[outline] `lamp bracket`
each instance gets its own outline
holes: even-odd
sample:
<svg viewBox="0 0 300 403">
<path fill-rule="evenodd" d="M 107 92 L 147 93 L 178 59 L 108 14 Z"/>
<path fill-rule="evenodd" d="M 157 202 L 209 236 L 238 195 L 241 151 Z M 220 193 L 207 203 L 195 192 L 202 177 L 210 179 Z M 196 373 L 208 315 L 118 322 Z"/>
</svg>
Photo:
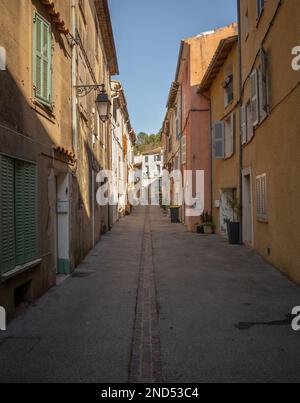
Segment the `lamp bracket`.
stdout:
<svg viewBox="0 0 300 403">
<path fill-rule="evenodd" d="M 84 97 L 91 93 L 93 91 L 97 91 L 104 92 L 105 90 L 105 85 L 103 84 L 95 84 L 93 85 L 82 85 L 74 86 L 75 90 L 76 88 L 76 93 L 78 97 Z"/>
</svg>

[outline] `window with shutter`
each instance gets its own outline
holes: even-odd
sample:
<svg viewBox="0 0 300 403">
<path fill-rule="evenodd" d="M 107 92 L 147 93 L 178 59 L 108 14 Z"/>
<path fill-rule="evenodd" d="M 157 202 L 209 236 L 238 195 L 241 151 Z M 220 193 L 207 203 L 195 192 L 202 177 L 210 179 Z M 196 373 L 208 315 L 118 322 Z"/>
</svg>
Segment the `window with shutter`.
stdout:
<svg viewBox="0 0 300 403">
<path fill-rule="evenodd" d="M 251 92 L 251 104 L 253 123 L 253 127 L 257 126 L 259 123 L 259 101 L 258 80 L 258 73 L 257 69 L 254 69 L 251 74 L 250 78 Z"/>
<path fill-rule="evenodd" d="M 257 6 L 257 19 L 259 19 L 260 18 L 264 8 L 265 4 L 265 0 L 256 0 Z"/>
<path fill-rule="evenodd" d="M 249 142 L 252 138 L 254 134 L 253 123 L 252 110 L 251 106 L 251 102 L 249 101 L 246 106 L 246 112 L 247 130 L 247 142 Z"/>
<path fill-rule="evenodd" d="M 214 126 L 213 135 L 213 152 L 214 158 L 219 159 L 223 159 L 225 155 L 225 137 L 224 122 L 215 122 Z"/>
<path fill-rule="evenodd" d="M 7 272 L 15 267 L 15 233 L 14 210 L 14 160 L 4 156 L 0 156 L 0 274 Z"/>
<path fill-rule="evenodd" d="M 34 95 L 41 103 L 51 106 L 52 96 L 52 77 L 51 54 L 51 25 L 42 17 L 36 13 L 34 19 L 34 32 L 33 39 L 34 37 L 33 50 L 33 63 L 34 69 L 33 73 Z"/>
<path fill-rule="evenodd" d="M 247 142 L 247 122 L 246 111 L 246 107 L 243 105 L 241 108 L 241 140 L 242 144 L 246 144 Z"/>
<path fill-rule="evenodd" d="M 259 95 L 260 117 L 260 121 L 261 121 L 267 116 L 268 110 L 268 89 L 267 68 L 267 55 L 263 47 L 261 47 L 260 54 L 260 58 L 259 79 Z"/>
<path fill-rule="evenodd" d="M 3 156 L 0 156 L 0 210 L 1 228 L 0 239 L 1 243 L 0 248 L 0 273 L 3 274 L 15 268 L 15 266 L 21 265 L 37 259 L 38 255 L 37 220 L 37 169 L 35 165 Z"/>
<path fill-rule="evenodd" d="M 182 162 L 183 164 L 186 163 L 186 138 L 185 134 L 182 138 Z"/>
<path fill-rule="evenodd" d="M 25 162 L 16 160 L 15 165 L 15 215 L 16 237 L 16 264 L 19 265 L 27 263 L 36 259 L 38 254 L 37 245 L 37 174 L 35 165 Z"/>
<path fill-rule="evenodd" d="M 225 122 L 225 157 L 228 158 L 234 154 L 234 147 L 235 127 L 235 114 L 231 113 L 229 117 Z"/>
<path fill-rule="evenodd" d="M 256 179 L 256 202 L 257 218 L 261 220 L 267 220 L 267 179 L 266 174 L 262 174 L 264 175 L 257 176 Z"/>
</svg>

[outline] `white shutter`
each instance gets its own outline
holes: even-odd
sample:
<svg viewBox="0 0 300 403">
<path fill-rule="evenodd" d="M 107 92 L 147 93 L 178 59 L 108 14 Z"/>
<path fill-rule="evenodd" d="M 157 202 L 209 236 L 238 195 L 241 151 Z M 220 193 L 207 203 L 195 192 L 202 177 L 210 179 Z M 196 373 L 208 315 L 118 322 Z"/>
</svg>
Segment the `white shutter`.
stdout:
<svg viewBox="0 0 300 403">
<path fill-rule="evenodd" d="M 256 178 L 256 194 L 257 214 L 257 218 L 265 220 L 267 220 L 267 179 L 266 174 L 264 174 L 257 177 Z"/>
<path fill-rule="evenodd" d="M 182 136 L 182 162 L 183 164 L 186 163 L 186 136 L 184 136 L 186 135 Z"/>
<path fill-rule="evenodd" d="M 224 122 L 220 121 L 222 122 L 215 122 L 214 126 L 213 135 L 213 145 L 214 153 L 213 151 L 214 158 L 219 159 L 223 159 L 225 156 L 225 129 Z"/>
<path fill-rule="evenodd" d="M 246 111 L 245 109 L 247 128 L 247 142 L 249 142 L 252 138 L 254 134 L 253 123 L 251 102 L 248 102 L 246 106 Z"/>
<path fill-rule="evenodd" d="M 230 155 L 234 154 L 235 150 L 235 114 L 233 111 L 230 116 L 230 139 L 229 137 L 230 145 Z"/>
<path fill-rule="evenodd" d="M 242 144 L 248 143 L 247 142 L 247 121 L 246 108 L 244 104 L 241 108 L 241 140 Z"/>
<path fill-rule="evenodd" d="M 257 126 L 259 123 L 259 101 L 258 80 L 258 70 L 254 69 L 251 74 L 250 78 L 251 88 L 251 103 L 252 111 L 253 123 L 253 127 Z"/>
</svg>

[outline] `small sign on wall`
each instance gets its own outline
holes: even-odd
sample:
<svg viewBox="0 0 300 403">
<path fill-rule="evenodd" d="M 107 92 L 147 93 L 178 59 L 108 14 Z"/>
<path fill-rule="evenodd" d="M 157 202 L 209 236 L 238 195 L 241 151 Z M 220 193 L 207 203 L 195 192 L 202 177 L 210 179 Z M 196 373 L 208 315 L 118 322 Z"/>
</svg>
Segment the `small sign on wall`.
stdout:
<svg viewBox="0 0 300 403">
<path fill-rule="evenodd" d="M 69 212 L 69 202 L 67 201 L 58 201 L 57 204 L 57 214 L 68 214 Z"/>
<path fill-rule="evenodd" d="M 0 71 L 5 71 L 6 69 L 6 52 L 5 48 L 4 48 L 0 46 Z"/>
</svg>

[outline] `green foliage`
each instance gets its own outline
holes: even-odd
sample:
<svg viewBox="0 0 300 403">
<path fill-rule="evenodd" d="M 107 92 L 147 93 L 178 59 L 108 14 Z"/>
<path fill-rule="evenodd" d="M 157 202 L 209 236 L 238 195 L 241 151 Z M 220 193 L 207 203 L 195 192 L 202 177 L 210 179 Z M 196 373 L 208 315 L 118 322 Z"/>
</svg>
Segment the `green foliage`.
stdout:
<svg viewBox="0 0 300 403">
<path fill-rule="evenodd" d="M 213 222 L 213 218 L 211 214 L 207 211 L 205 212 L 203 212 L 202 216 L 201 214 L 201 219 L 203 224 L 212 224 Z"/>
<path fill-rule="evenodd" d="M 148 135 L 147 133 L 141 132 L 137 135 L 137 141 L 135 147 L 135 154 L 146 152 L 156 148 L 160 148 L 162 146 L 161 137 L 161 131 L 157 134 L 152 134 Z"/>
<path fill-rule="evenodd" d="M 239 221 L 240 216 L 241 212 L 241 206 L 238 201 L 237 198 L 233 197 L 233 198 L 228 200 L 227 202 L 229 207 L 232 209 L 233 213 L 233 222 Z M 227 223 L 229 223 L 231 222 L 228 218 L 227 221 Z"/>
</svg>

